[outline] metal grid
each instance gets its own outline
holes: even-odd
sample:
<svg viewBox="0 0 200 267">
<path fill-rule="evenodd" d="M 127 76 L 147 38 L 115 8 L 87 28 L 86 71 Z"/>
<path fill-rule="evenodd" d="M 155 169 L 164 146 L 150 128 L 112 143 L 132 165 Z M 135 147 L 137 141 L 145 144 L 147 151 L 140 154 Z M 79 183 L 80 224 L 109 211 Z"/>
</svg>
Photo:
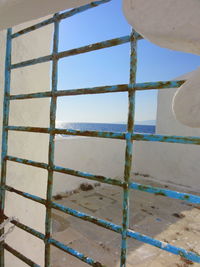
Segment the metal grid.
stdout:
<svg viewBox="0 0 200 267">
<path fill-rule="evenodd" d="M 110 1 L 111 0 L 102 0 L 70 10 L 61 14 L 56 14 L 51 18 L 13 34 L 11 29 L 8 29 L 7 34 L 6 60 L 5 67 L 5 81 L 3 123 L 2 150 L 1 177 L 1 193 L 0 198 L 1 212 L 0 220 L 1 222 L 8 217 L 4 214 L 5 198 L 5 192 L 8 191 L 16 194 L 46 206 L 46 211 L 45 234 L 39 232 L 13 219 L 12 223 L 21 229 L 44 241 L 45 245 L 45 267 L 50 267 L 50 247 L 52 245 L 75 257 L 91 266 L 98 267 L 104 266 L 102 264 L 59 242 L 51 237 L 51 224 L 52 220 L 51 213 L 52 209 L 56 209 L 63 212 L 105 228 L 115 232 L 122 236 L 121 249 L 121 267 L 126 267 L 127 243 L 127 238 L 132 238 L 159 248 L 169 252 L 186 258 L 189 260 L 200 263 L 200 256 L 197 254 L 155 239 L 129 229 L 129 193 L 131 189 L 183 200 L 191 203 L 200 204 L 200 197 L 198 196 L 150 186 L 129 181 L 132 161 L 132 148 L 134 140 L 141 141 L 161 142 L 170 143 L 193 144 L 200 145 L 200 137 L 194 137 L 168 136 L 159 135 L 133 134 L 134 124 L 135 91 L 140 90 L 145 90 L 171 88 L 178 88 L 184 81 L 151 82 L 141 83 L 136 83 L 137 53 L 137 43 L 142 37 L 133 30 L 130 36 L 126 36 L 93 44 L 62 52 L 58 52 L 59 30 L 59 22 L 64 19 Z M 130 60 L 130 80 L 129 84 L 106 86 L 99 87 L 57 91 L 58 69 L 58 60 L 62 58 L 122 44 L 130 42 L 131 51 Z M 128 92 L 129 106 L 127 129 L 125 133 L 86 131 L 81 131 L 55 128 L 56 109 L 57 97 L 66 96 L 88 94 L 113 93 L 116 92 Z M 70 135 L 120 139 L 126 141 L 126 149 L 124 171 L 124 180 L 121 181 L 107 177 L 79 171 L 54 165 L 54 156 L 55 134 L 63 134 Z M 89 215 L 53 202 L 52 197 L 53 172 L 58 172 L 117 186 L 123 188 L 123 211 L 122 226 Z M 37 58 L 14 64 L 11 63 L 11 53 L 12 39 L 40 28 L 52 23 L 54 24 L 53 48 L 52 54 L 47 56 Z M 44 92 L 29 94 L 10 95 L 10 80 L 11 70 L 48 61 L 52 61 L 52 91 Z M 9 104 L 11 100 L 37 98 L 46 98 L 51 97 L 50 110 L 50 127 L 46 128 L 11 126 L 8 125 L 9 112 Z M 36 132 L 49 134 L 49 153 L 48 164 L 20 158 L 7 155 L 8 131 L 15 131 Z M 16 189 L 6 185 L 6 169 L 7 161 L 11 161 L 44 169 L 48 171 L 47 195 L 45 200 L 39 197 Z M 0 243 L 0 266 L 4 267 L 4 251 L 5 249 L 17 257 L 30 266 L 39 266 L 4 242 Z M 4 234 L 4 228 L 0 233 Z"/>
</svg>

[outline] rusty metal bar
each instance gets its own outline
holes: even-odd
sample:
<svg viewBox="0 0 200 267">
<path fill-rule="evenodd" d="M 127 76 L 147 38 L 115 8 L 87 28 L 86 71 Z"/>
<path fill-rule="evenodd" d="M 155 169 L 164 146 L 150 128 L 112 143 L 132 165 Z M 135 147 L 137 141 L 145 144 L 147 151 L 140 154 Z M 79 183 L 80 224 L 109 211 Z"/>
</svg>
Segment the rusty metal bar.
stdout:
<svg viewBox="0 0 200 267">
<path fill-rule="evenodd" d="M 5 191 L 4 186 L 6 183 L 6 171 L 7 167 L 6 158 L 8 147 L 8 131 L 4 128 L 9 125 L 8 124 L 9 118 L 9 109 L 10 103 L 9 99 L 10 91 L 11 71 L 10 72 L 11 59 L 12 41 L 11 39 L 12 29 L 9 28 L 7 31 L 6 53 L 5 64 L 5 78 L 4 93 L 3 114 L 3 120 L 2 137 L 2 141 L 1 162 L 1 177 L 0 198 L 0 223 L 4 222 L 3 221 L 3 217 L 5 205 Z M 0 244 L 0 267 L 4 267 L 4 248 L 3 246 L 4 242 L 3 240 Z M 1 236 L 4 232 L 4 228 L 0 230 L 0 234 Z"/>
<path fill-rule="evenodd" d="M 26 28 L 15 33 L 13 33 L 11 37 L 14 38 L 18 37 L 22 35 L 33 31 L 40 28 L 48 25 L 57 21 L 59 21 L 70 17 L 85 11 L 98 6 L 100 5 L 108 2 L 112 0 L 102 0 L 100 1 L 95 1 L 83 6 L 76 8 L 70 10 L 57 15 L 56 17 L 51 17 L 53 18 L 48 19 L 36 24 Z"/>
<path fill-rule="evenodd" d="M 124 180 L 125 184 L 123 192 L 123 211 L 122 232 L 121 253 L 121 257 L 120 266 L 122 267 L 126 267 L 127 249 L 127 230 L 129 226 L 129 186 L 131 173 L 132 157 L 132 150 L 133 146 L 132 141 L 132 134 L 134 130 L 134 125 L 135 103 L 135 91 L 133 87 L 131 88 L 134 90 L 129 90 L 128 95 L 129 102 L 128 119 L 126 139 L 125 165 L 124 168 Z M 137 40 L 136 35 L 134 30 L 133 32 L 132 30 L 130 46 L 131 44 L 130 67 L 130 84 L 134 85 L 136 81 L 137 61 Z"/>
<path fill-rule="evenodd" d="M 79 136 L 98 137 L 102 138 L 121 139 L 125 139 L 125 133 L 110 132 L 106 132 L 90 131 L 68 129 L 56 128 L 51 130 L 50 128 L 31 127 L 21 126 L 9 126 L 6 128 L 7 130 L 18 131 L 32 132 L 39 133 L 50 133 L 57 134 L 70 135 Z"/>
<path fill-rule="evenodd" d="M 200 137 L 194 137 L 170 136 L 142 134 L 134 134 L 134 104 L 136 90 L 146 90 L 172 88 L 177 88 L 182 85 L 185 81 L 176 81 L 136 83 L 136 76 L 137 58 L 136 51 L 137 41 L 143 38 L 139 34 L 133 31 L 131 36 L 126 36 L 89 45 L 65 51 L 58 53 L 58 24 L 60 20 L 66 18 L 107 2 L 111 0 L 102 0 L 56 15 L 51 18 L 13 34 L 8 29 L 5 80 L 4 114 L 3 131 L 2 154 L 1 190 L 1 221 L 6 217 L 4 214 L 5 190 L 12 192 L 46 206 L 46 210 L 45 235 L 27 226 L 15 221 L 12 222 L 20 228 L 41 239 L 45 242 L 45 267 L 50 267 L 50 245 L 53 245 L 66 252 L 76 257 L 82 261 L 94 267 L 103 267 L 102 263 L 96 262 L 92 259 L 87 257 L 75 250 L 51 238 L 51 209 L 53 208 L 81 219 L 95 224 L 118 233 L 122 235 L 121 252 L 121 267 L 126 267 L 127 237 L 130 237 L 142 242 L 152 245 L 195 262 L 200 262 L 200 256 L 196 254 L 160 241 L 133 231 L 129 229 L 129 190 L 133 189 L 176 199 L 180 199 L 191 203 L 200 204 L 200 197 L 195 195 L 177 192 L 175 191 L 130 182 L 130 175 L 132 159 L 132 141 L 144 141 L 174 143 L 185 144 L 200 144 Z M 118 85 L 57 91 L 57 63 L 60 58 L 76 55 L 101 49 L 126 43 L 130 41 L 131 47 L 130 84 L 126 84 Z M 57 97 L 62 96 L 107 93 L 112 93 L 115 92 L 128 92 L 129 98 L 129 104 L 128 127 L 127 133 L 102 132 L 90 131 L 80 131 L 69 129 L 59 129 L 55 128 L 56 103 Z M 56 134 L 62 134 L 80 136 L 111 138 L 126 140 L 126 149 L 124 173 L 124 181 L 121 181 L 106 177 L 78 171 L 54 165 L 54 139 Z M 54 171 L 80 177 L 82 178 L 122 187 L 123 191 L 123 220 L 122 227 L 109 222 L 69 208 L 56 203 L 52 202 L 52 193 L 53 173 Z M 53 22 L 55 27 L 53 53 L 49 55 L 29 60 L 11 65 L 11 38 L 15 38 L 49 24 Z M 52 76 L 52 91 L 34 93 L 30 94 L 10 95 L 10 70 L 18 68 L 32 65 L 48 61 L 53 61 Z M 50 128 L 15 126 L 8 126 L 9 106 L 9 100 L 13 100 L 35 98 L 42 98 L 45 97 L 51 97 L 50 115 Z M 49 158 L 48 163 L 42 163 L 10 156 L 7 156 L 7 144 L 8 130 L 44 133 L 49 134 Z M 15 189 L 6 185 L 6 162 L 7 160 L 41 168 L 48 170 L 48 177 L 47 198 L 45 199 Z M 4 267 L 4 248 L 31 266 L 39 266 L 6 244 L 1 244 L 0 257 L 0 266 Z"/>
<path fill-rule="evenodd" d="M 159 195 L 167 197 L 174 199 L 177 199 L 186 201 L 190 203 L 196 204 L 200 204 L 200 196 L 186 193 L 179 192 L 172 190 L 156 187 L 151 186 L 138 183 L 132 182 L 131 184 L 130 182 L 129 188 L 132 189 L 141 191 L 157 195 Z"/>
<path fill-rule="evenodd" d="M 115 185 L 120 186 L 124 185 L 122 184 L 124 183 L 119 180 L 114 179 L 107 177 L 106 177 L 99 175 L 95 175 L 85 172 L 83 172 L 71 169 L 58 166 L 53 166 L 52 169 L 53 171 L 79 177 L 84 178 L 90 180 L 97 181 L 103 183 Z M 46 163 L 42 163 L 15 157 L 11 156 L 7 156 L 6 158 L 7 160 L 23 164 L 40 168 L 48 170 L 48 164 Z"/>
<path fill-rule="evenodd" d="M 150 237 L 134 231 L 129 229 L 128 228 L 126 232 L 126 236 L 134 239 L 151 245 L 161 249 L 172 253 L 176 255 L 179 255 L 189 260 L 200 263 L 200 255 L 193 252 L 189 252 L 184 249 L 176 247 L 167 243 L 154 239 Z M 122 234 L 123 228 L 120 226 L 102 219 L 98 219 L 98 218 L 76 210 L 69 208 L 55 202 L 51 202 L 51 207 L 60 211 L 78 218 L 82 220 L 87 221 L 117 233 Z M 8 186 L 5 186 L 5 189 L 9 191 L 17 194 L 21 196 L 39 203 L 44 205 L 46 204 L 46 200 L 34 195 L 20 191 Z M 16 221 L 12 221 L 16 226 L 37 237 L 43 240 L 45 239 L 45 235 L 23 224 Z M 53 245 L 55 245 L 59 248 L 70 254 L 71 250 L 66 246 L 59 242 L 51 238 L 50 237 L 49 242 Z M 76 252 L 70 255 L 74 256 L 82 260 L 83 260 Z M 98 265 L 91 265 L 97 267 L 103 267 L 102 265 Z M 6 216 L 3 217 L 7 218 Z M 91 263 L 86 262 L 89 264 Z"/>
<path fill-rule="evenodd" d="M 106 267 L 101 264 L 102 263 L 97 262 L 81 253 L 73 249 L 54 239 L 50 238 L 49 240 L 49 244 L 50 244 L 67 253 L 88 264 L 94 267 Z M 38 231 L 32 228 L 14 220 L 11 222 L 19 228 L 36 237 L 42 240 L 45 240 L 45 235 Z M 7 216 L 4 216 L 4 218 L 7 218 Z"/>
<path fill-rule="evenodd" d="M 5 249 L 15 256 L 22 261 L 28 265 L 32 267 L 41 267 L 41 266 L 33 262 L 33 261 L 26 257 L 22 254 L 8 245 L 9 244 L 4 243 L 4 249 Z"/>
<path fill-rule="evenodd" d="M 161 188 L 151 186 L 143 184 L 131 182 L 129 186 L 130 189 L 138 190 L 157 195 L 161 195 L 167 197 L 175 199 L 184 200 L 187 202 L 195 204 L 200 204 L 200 196 L 195 195 L 186 193 L 177 192 L 172 190 Z M 111 178 L 98 175 L 94 175 L 89 173 L 77 171 L 71 169 L 58 166 L 54 166 L 53 169 L 54 171 L 79 177 L 103 183 L 110 184 L 117 186 L 124 187 L 125 183 L 122 181 Z M 7 156 L 6 159 L 15 162 L 45 169 L 48 169 L 48 164 L 44 163 L 34 162 L 36 161 L 27 160 L 10 156 Z"/>
<path fill-rule="evenodd" d="M 130 35 L 118 38 L 116 38 L 96 43 L 73 49 L 57 53 L 41 57 L 29 60 L 14 64 L 11 65 L 11 69 L 15 69 L 28 66 L 46 62 L 53 60 L 54 58 L 58 60 L 58 59 L 70 56 L 72 56 L 97 50 L 98 50 L 115 46 L 120 45 L 126 43 L 130 41 Z"/>
<path fill-rule="evenodd" d="M 200 137 L 192 137 L 184 136 L 186 137 L 180 136 L 172 136 L 158 135 L 140 134 L 132 134 L 132 140 L 141 141 L 159 142 L 168 143 L 186 144 L 200 145 Z"/>
<path fill-rule="evenodd" d="M 53 184 L 53 171 L 54 161 L 55 139 L 55 134 L 50 131 L 49 138 L 48 164 L 48 179 L 47 183 L 46 208 L 45 232 L 45 267 L 49 267 L 51 266 L 50 255 L 51 257 L 50 249 L 50 245 L 49 240 L 51 236 L 52 224 L 52 214 L 51 207 Z M 56 115 L 57 103 L 57 97 L 53 95 L 57 91 L 58 77 L 58 62 L 57 58 L 53 58 L 52 67 L 52 94 L 50 106 L 50 130 L 56 129 L 55 128 Z M 55 19 L 54 26 L 53 47 L 53 55 L 57 53 L 58 52 L 59 34 L 59 22 Z M 56 19 L 57 15 L 57 14 L 53 15 Z"/>
<path fill-rule="evenodd" d="M 74 89 L 64 90 L 60 90 L 54 93 L 54 96 L 60 97 L 61 96 L 72 96 L 76 95 L 95 94 L 109 93 L 122 92 L 127 92 L 132 89 L 133 86 L 130 84 L 120 84 L 122 85 L 102 86 L 90 88 Z M 149 90 L 173 88 L 177 88 L 181 86 L 185 81 L 183 80 L 179 80 L 181 81 L 170 81 L 160 82 L 162 81 L 155 82 L 135 83 L 134 86 L 134 90 L 140 91 L 143 90 Z M 52 97 L 52 92 L 50 91 L 45 91 L 47 92 L 42 92 L 26 94 L 11 95 L 9 100 L 17 100 L 26 99 L 41 98 Z"/>
<path fill-rule="evenodd" d="M 170 198 L 184 200 L 190 203 L 196 204 L 200 204 L 200 196 L 195 195 L 186 193 L 177 192 L 172 190 L 161 188 L 151 186 L 143 184 L 135 183 L 131 182 L 129 186 L 131 190 L 132 189 L 142 191 L 149 193 L 153 193 L 152 194 L 165 196 Z M 75 176 L 80 177 L 91 180 L 96 181 L 103 183 L 110 184 L 122 187 L 124 187 L 124 182 L 119 180 L 98 175 L 94 175 L 89 173 L 77 171 L 72 169 L 62 167 L 58 166 L 54 166 L 53 169 L 54 171 Z M 6 159 L 15 162 L 45 169 L 48 169 L 48 164 L 44 163 L 34 162 L 36 161 L 27 160 L 10 156 L 7 156 Z"/>
<path fill-rule="evenodd" d="M 127 134 L 123 132 L 112 132 L 90 131 L 67 129 L 56 128 L 52 130 L 49 128 L 36 127 L 16 126 L 6 126 L 5 128 L 6 130 L 19 131 L 31 132 L 40 133 L 49 133 L 67 135 L 79 136 L 94 137 L 103 138 L 120 139 L 125 140 Z M 180 136 L 157 135 L 145 134 L 136 134 L 132 133 L 131 135 L 131 139 L 137 141 L 161 142 L 168 143 L 187 144 L 200 145 L 200 137 Z"/>
</svg>

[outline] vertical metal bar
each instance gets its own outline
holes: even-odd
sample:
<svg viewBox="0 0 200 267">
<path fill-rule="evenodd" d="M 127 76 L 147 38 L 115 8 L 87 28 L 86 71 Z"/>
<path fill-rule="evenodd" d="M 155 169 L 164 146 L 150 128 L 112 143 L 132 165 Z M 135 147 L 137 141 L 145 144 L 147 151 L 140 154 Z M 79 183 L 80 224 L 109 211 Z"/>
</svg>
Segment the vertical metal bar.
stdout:
<svg viewBox="0 0 200 267">
<path fill-rule="evenodd" d="M 45 232 L 45 267 L 49 267 L 50 265 L 50 245 L 49 240 L 51 236 L 51 225 L 52 227 L 51 210 L 52 193 L 53 183 L 53 176 L 54 156 L 55 140 L 55 136 L 56 135 L 51 132 L 50 131 L 49 140 L 49 145 L 48 166 L 49 164 L 48 173 L 47 194 L 46 201 L 47 199 L 46 206 L 46 211 Z M 58 69 L 58 60 L 56 56 L 54 55 L 56 55 L 58 51 L 59 33 L 59 22 L 56 18 L 57 14 L 54 15 L 55 19 L 54 26 L 53 47 L 53 51 L 52 72 L 52 94 L 50 106 L 50 128 L 51 130 L 55 129 L 56 112 L 57 102 L 57 97 L 54 93 L 57 91 Z"/>
<path fill-rule="evenodd" d="M 2 138 L 2 142 L 1 163 L 1 174 L 0 203 L 0 223 L 5 219 L 3 219 L 5 204 L 5 194 L 6 174 L 6 170 L 7 164 L 6 157 L 7 153 L 8 137 L 8 132 L 6 129 L 7 125 L 8 127 L 9 115 L 9 106 L 10 102 L 9 98 L 10 94 L 10 89 L 11 69 L 10 70 L 11 62 L 11 46 L 12 42 L 11 38 L 12 30 L 10 27 L 7 31 L 6 53 L 5 66 L 4 96 L 3 111 L 3 119 Z M 3 244 L 3 240 L 0 245 L 0 267 L 4 267 L 4 249 Z M 4 229 L 3 228 L 0 232 L 0 236 L 4 233 Z"/>
<path fill-rule="evenodd" d="M 124 181 L 125 183 L 123 193 L 123 213 L 122 232 L 121 255 L 121 262 L 120 266 L 123 267 L 127 266 L 126 265 L 127 245 L 127 230 L 129 226 L 129 189 L 130 179 L 132 160 L 132 150 L 133 146 L 131 136 L 134 130 L 134 124 L 135 102 L 135 91 L 133 87 L 136 81 L 137 59 L 137 36 L 135 31 L 133 30 L 131 34 L 131 41 L 130 43 L 131 47 L 130 64 L 130 84 L 132 84 L 132 88 L 130 88 L 128 93 L 129 101 L 128 121 L 126 139 L 125 165 L 124 170 Z"/>
</svg>

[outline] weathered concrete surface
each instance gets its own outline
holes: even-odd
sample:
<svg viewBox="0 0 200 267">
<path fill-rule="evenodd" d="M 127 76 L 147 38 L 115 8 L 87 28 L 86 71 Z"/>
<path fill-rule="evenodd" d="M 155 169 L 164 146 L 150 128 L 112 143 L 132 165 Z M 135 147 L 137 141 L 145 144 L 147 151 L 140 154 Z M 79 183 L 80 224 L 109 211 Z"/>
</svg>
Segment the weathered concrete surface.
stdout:
<svg viewBox="0 0 200 267">
<path fill-rule="evenodd" d="M 124 13 L 128 21 L 133 27 L 136 31 L 140 33 L 144 38 L 162 47 L 175 50 L 197 54 L 200 54 L 200 37 L 197 35 L 200 30 L 200 20 L 199 16 L 200 8 L 200 2 L 195 0 L 147 0 L 123 0 L 123 7 Z"/>
<path fill-rule="evenodd" d="M 47 172 L 38 168 L 23 165 L 12 162 L 8 162 L 7 175 L 7 184 L 20 190 L 34 194 L 46 198 Z M 9 132 L 8 145 L 8 154 L 24 158 L 47 162 L 48 158 L 48 136 L 40 134 L 13 132 Z M 45 91 L 50 89 L 50 64 L 47 63 L 12 71 L 11 80 L 11 94 Z M 12 101 L 10 109 L 9 125 L 31 125 L 47 127 L 49 119 L 49 98 L 40 100 L 16 101 Z M 13 40 L 12 58 L 12 62 L 17 62 L 43 54 L 49 54 L 51 50 L 52 30 L 52 25 L 27 35 Z M 9 216 L 17 216 L 21 222 L 44 233 L 45 209 L 43 206 L 9 192 L 6 195 L 6 202 L 5 214 Z M 44 243 L 38 239 L 23 231 L 16 228 L 7 238 L 6 242 L 23 254 L 42 266 L 44 262 Z M 0 49 L 0 110 L 1 114 L 0 119 L 0 125 L 2 125 L 2 111 L 4 87 L 4 77 L 5 47 L 6 31 L 0 31 L 1 44 Z M 7 252 L 6 256 L 5 267 L 20 267 L 27 266 Z M 14 28 L 16 30 L 33 24 L 41 20 L 36 20 Z M 2 132 L 2 127 L 0 127 L 0 136 Z"/>
<path fill-rule="evenodd" d="M 199 227 L 199 209 L 182 201 L 173 200 L 162 196 L 157 196 L 142 192 L 132 191 L 130 202 L 130 228 L 134 230 L 177 246 L 193 251 L 200 252 L 199 240 L 200 236 Z M 118 267 L 119 265 L 121 236 L 113 232 L 63 213 L 55 210 L 54 217 L 53 237 L 67 245 L 104 264 L 111 267 Z M 62 196 L 62 199 L 54 201 L 72 208 L 121 225 L 122 208 L 121 189 L 117 187 L 107 186 L 100 187 L 96 186 L 93 190 L 85 192 L 79 190 L 74 194 L 71 195 L 67 194 Z M 128 242 L 129 246 L 127 261 L 127 267 L 139 266 L 141 267 L 168 266 L 175 266 L 179 267 L 188 266 L 182 258 L 168 253 L 149 245 L 143 244 L 130 238 Z M 61 251 L 52 247 L 52 267 L 70 267 L 74 266 L 79 267 L 88 266 L 88 265 Z M 157 186 L 163 186 L 156 183 L 150 183 L 138 176 L 134 178 L 134 180 Z M 193 266 L 198 266 L 198 264 L 193 264 Z"/>
</svg>

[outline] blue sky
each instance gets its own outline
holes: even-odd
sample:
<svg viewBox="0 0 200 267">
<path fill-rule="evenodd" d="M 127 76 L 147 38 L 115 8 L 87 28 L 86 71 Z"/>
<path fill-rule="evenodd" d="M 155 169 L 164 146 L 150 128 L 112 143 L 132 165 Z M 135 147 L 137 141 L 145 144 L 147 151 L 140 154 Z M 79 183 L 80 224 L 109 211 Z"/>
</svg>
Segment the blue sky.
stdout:
<svg viewBox="0 0 200 267">
<path fill-rule="evenodd" d="M 129 56 L 130 44 L 125 44 L 116 47 L 108 48 L 62 59 L 59 63 L 59 81 L 58 88 L 62 90 L 99 86 L 104 85 L 123 84 L 129 82 Z M 131 28 L 123 16 L 121 5 L 121 0 L 112 0 L 111 2 L 92 9 L 62 21 L 60 25 L 60 39 L 59 50 L 62 51 L 105 40 L 119 37 L 130 34 Z M 122 122 L 126 122 L 128 106 L 127 93 L 114 93 L 112 94 L 107 94 L 76 96 L 58 98 L 57 120 L 71 122 L 100 122 L 104 123 Z M 138 41 L 138 59 L 137 82 L 141 82 L 165 80 L 169 80 L 196 69 L 200 64 L 200 58 L 197 56 L 174 51 L 161 48 L 145 40 Z M 148 120 L 152 120 L 156 118 L 157 99 L 157 90 L 136 93 L 136 109 L 135 118 L 137 121 Z"/>
</svg>

